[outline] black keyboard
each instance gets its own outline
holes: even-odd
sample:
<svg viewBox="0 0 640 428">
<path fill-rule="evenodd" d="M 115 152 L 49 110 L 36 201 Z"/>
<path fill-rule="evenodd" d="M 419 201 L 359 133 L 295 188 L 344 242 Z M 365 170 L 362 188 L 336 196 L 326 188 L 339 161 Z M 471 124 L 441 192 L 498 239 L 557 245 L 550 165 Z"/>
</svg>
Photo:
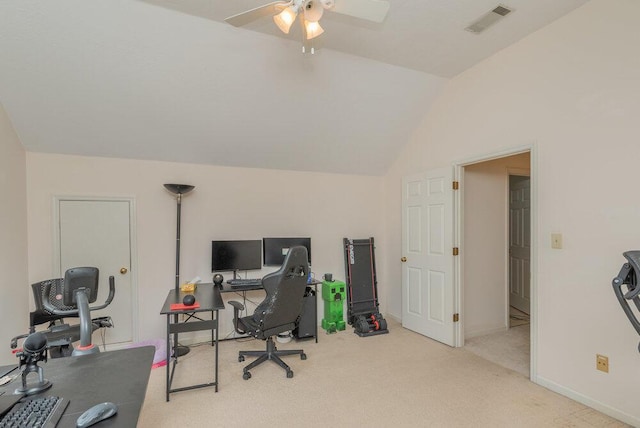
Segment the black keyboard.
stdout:
<svg viewBox="0 0 640 428">
<path fill-rule="evenodd" d="M 12 407 L 0 420 L 0 428 L 24 428 L 54 428 L 60 419 L 70 401 L 61 397 L 51 396 L 42 396 L 44 397 L 23 398 Z"/>
<path fill-rule="evenodd" d="M 241 287 L 258 286 L 262 285 L 262 280 L 258 278 L 259 279 L 231 279 L 227 281 L 227 285 L 228 284 L 232 287 Z"/>
</svg>

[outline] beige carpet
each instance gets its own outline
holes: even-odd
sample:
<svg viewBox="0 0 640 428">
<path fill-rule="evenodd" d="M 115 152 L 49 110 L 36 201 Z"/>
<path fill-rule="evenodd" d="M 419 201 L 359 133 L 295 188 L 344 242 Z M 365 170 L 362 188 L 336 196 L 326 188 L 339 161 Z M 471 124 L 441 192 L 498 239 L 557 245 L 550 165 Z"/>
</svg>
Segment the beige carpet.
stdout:
<svg viewBox="0 0 640 428">
<path fill-rule="evenodd" d="M 490 361 L 517 372 L 528 378 L 530 375 L 530 328 L 529 324 L 522 324 L 504 331 L 471 338 L 465 340 L 464 349 Z"/>
<path fill-rule="evenodd" d="M 270 361 L 253 369 L 251 380 L 242 380 L 242 363 L 237 362 L 237 351 L 241 349 L 260 349 L 265 342 L 252 340 L 226 341 L 220 343 L 220 385 L 217 394 L 210 388 L 173 393 L 170 402 L 165 402 L 165 368 L 159 368 L 152 371 L 145 402 L 138 427 L 301 427 L 357 427 L 370 425 L 380 427 L 620 427 L 627 425 L 532 383 L 523 375 L 488 361 L 462 348 L 451 348 L 404 329 L 389 319 L 390 334 L 361 338 L 354 334 L 350 326 L 344 331 L 329 335 L 321 331 L 318 343 L 308 341 L 277 344 L 281 349 L 303 347 L 309 358 L 305 362 L 294 356 L 285 358 L 295 373 L 294 378 L 286 379 L 284 370 Z M 213 377 L 213 347 L 201 344 L 180 360 L 174 381 L 174 387 L 203 382 Z"/>
</svg>

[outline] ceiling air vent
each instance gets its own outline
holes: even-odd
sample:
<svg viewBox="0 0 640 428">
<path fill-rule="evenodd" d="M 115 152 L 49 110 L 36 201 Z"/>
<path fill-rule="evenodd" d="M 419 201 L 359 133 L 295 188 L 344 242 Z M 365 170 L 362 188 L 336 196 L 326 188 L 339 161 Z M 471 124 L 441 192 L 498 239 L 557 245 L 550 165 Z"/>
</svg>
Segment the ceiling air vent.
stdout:
<svg viewBox="0 0 640 428">
<path fill-rule="evenodd" d="M 478 34 L 482 32 L 502 19 L 514 10 L 504 5 L 499 5 L 475 21 L 465 28 L 465 30 L 473 33 Z"/>
</svg>

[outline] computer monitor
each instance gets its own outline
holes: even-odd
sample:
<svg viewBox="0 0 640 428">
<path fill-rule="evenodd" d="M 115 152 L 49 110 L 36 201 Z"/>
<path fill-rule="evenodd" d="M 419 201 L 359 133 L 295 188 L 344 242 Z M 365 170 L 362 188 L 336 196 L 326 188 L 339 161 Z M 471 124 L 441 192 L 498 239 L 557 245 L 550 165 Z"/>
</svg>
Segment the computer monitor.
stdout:
<svg viewBox="0 0 640 428">
<path fill-rule="evenodd" d="M 262 268 L 261 260 L 262 256 L 261 240 L 225 240 L 223 241 L 212 241 L 212 255 L 211 268 L 212 272 L 219 271 L 231 271 L 235 272 L 241 270 L 258 270 Z"/>
<path fill-rule="evenodd" d="M 264 266 L 281 266 L 284 261 L 285 257 L 288 252 L 289 248 L 296 246 L 302 246 L 306 247 L 308 256 L 308 263 L 311 264 L 311 238 L 307 237 L 283 237 L 277 238 L 272 237 L 268 238 L 263 238 L 263 244 Z"/>
</svg>

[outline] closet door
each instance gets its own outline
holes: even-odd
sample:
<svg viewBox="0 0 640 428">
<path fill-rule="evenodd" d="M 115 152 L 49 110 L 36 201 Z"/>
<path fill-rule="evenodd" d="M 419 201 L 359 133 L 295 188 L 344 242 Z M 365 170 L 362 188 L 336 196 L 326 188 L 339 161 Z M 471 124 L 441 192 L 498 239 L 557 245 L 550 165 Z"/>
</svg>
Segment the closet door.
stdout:
<svg viewBox="0 0 640 428">
<path fill-rule="evenodd" d="M 98 267 L 100 273 L 98 298 L 95 305 L 104 303 L 109 291 L 109 276 L 115 276 L 116 293 L 112 303 L 105 309 L 91 313 L 92 318 L 103 316 L 111 316 L 115 327 L 98 330 L 94 335 L 93 344 L 102 345 L 103 341 L 99 334 L 105 334 L 104 343 L 111 345 L 129 343 L 134 340 L 134 322 L 137 307 L 131 272 L 132 250 L 131 225 L 133 217 L 132 200 L 123 199 L 81 198 L 56 198 L 57 216 L 57 244 L 56 265 L 59 269 L 59 274 L 62 278 L 66 270 L 73 267 L 90 266 Z"/>
</svg>

